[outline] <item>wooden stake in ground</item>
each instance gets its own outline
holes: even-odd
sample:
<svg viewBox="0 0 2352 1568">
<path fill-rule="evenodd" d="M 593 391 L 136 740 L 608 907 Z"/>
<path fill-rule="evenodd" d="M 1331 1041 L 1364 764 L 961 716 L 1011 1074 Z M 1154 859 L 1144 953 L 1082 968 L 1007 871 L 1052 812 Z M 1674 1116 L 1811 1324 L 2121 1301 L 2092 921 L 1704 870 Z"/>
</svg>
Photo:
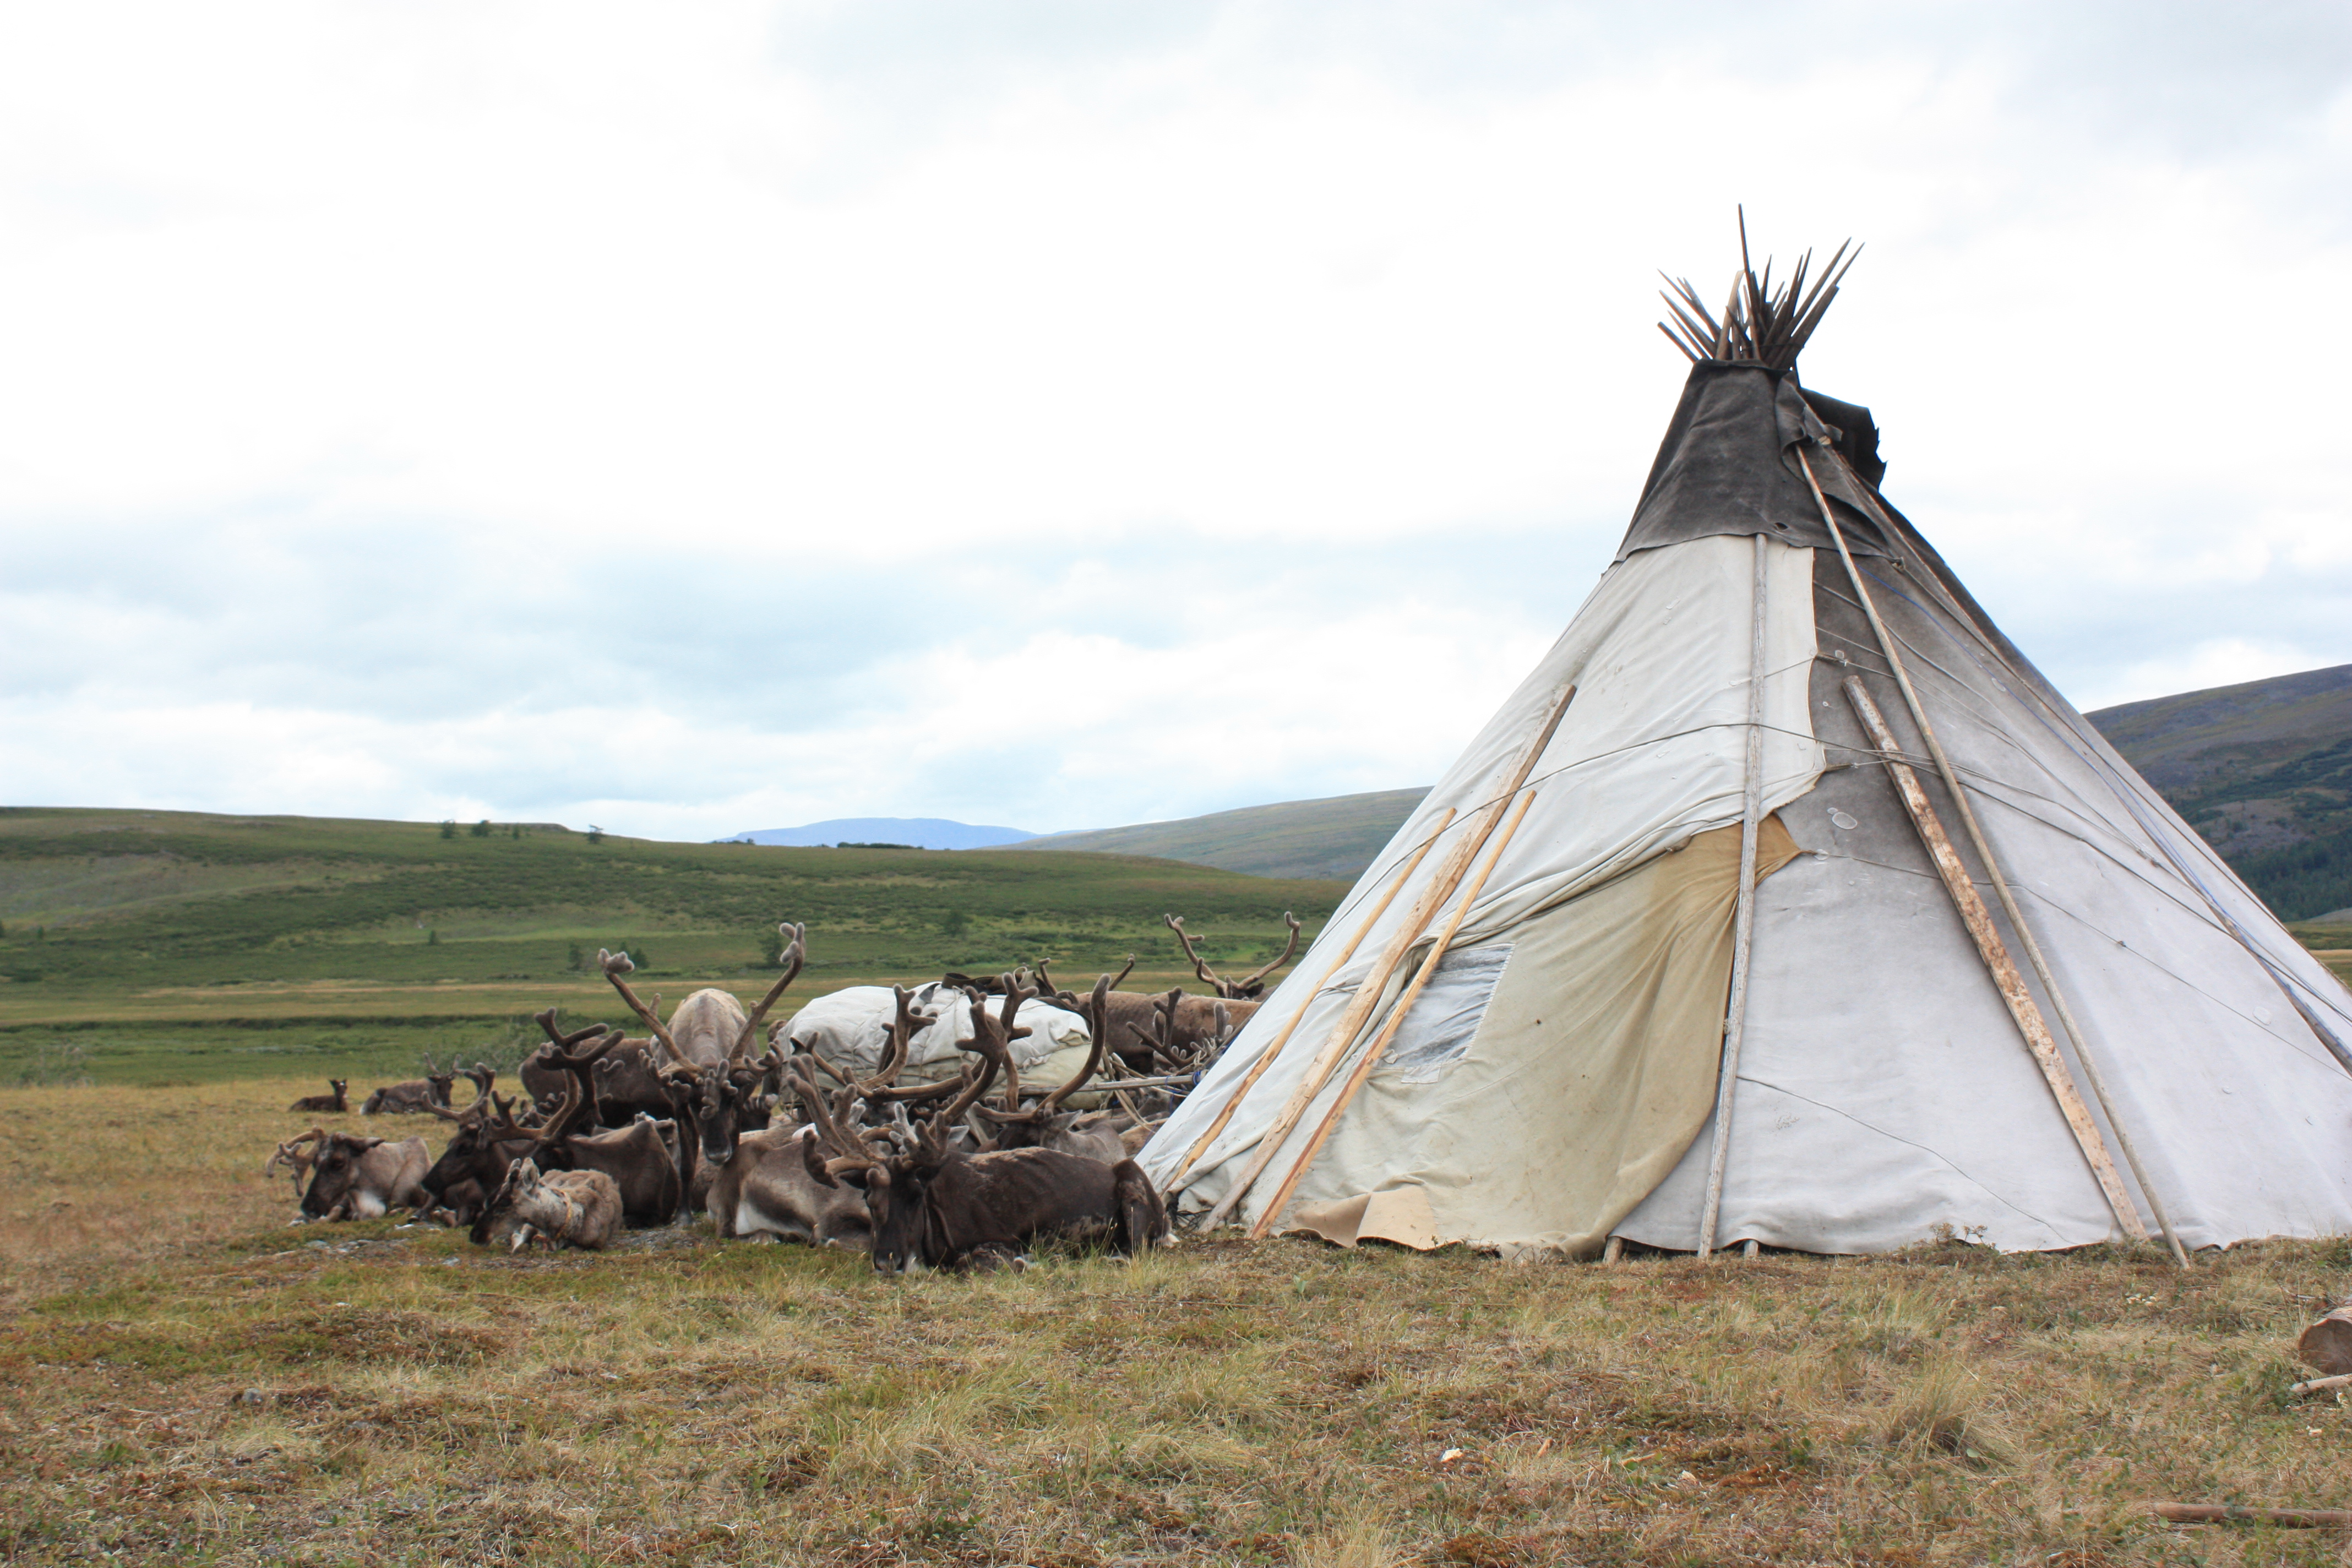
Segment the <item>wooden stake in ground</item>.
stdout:
<svg viewBox="0 0 2352 1568">
<path fill-rule="evenodd" d="M 1276 1153 L 1369 1019 L 1391 975 L 1454 891 L 1549 743 L 1575 696 L 1577 688 L 1569 684 L 1553 704 L 1542 727 L 1519 757 L 1507 784 L 1466 827 L 1463 839 L 1392 935 L 1302 1079 L 1260 1141 L 1250 1166 L 1203 1218 L 1201 1229 L 1213 1229 L 1235 1207 Z"/>
<path fill-rule="evenodd" d="M 2141 1240 L 2149 1239 L 2134 1204 L 2124 1191 L 2111 1158 L 2035 1002 L 1913 769 L 1900 759 L 1901 750 L 1859 678 L 1851 675 L 1841 684 L 1870 742 L 1876 750 L 1982 960 L 2052 1091 L 2104 1195 L 2126 1233 Z"/>
<path fill-rule="evenodd" d="M 1433 975 L 1473 905 L 1536 797 L 1525 794 L 1478 872 L 1464 891 L 1454 913 L 1438 937 L 1410 984 L 1391 1009 L 1389 1020 L 1361 1056 L 1297 1158 L 1294 1161 L 1249 1234 L 1254 1240 L 1267 1235 L 1347 1108 L 1374 1069 L 1415 1003 Z"/>
<path fill-rule="evenodd" d="M 1289 1021 L 1262 1051 L 1210 1125 L 1188 1151 L 1184 1162 L 1166 1186 L 1169 1196 L 1180 1192 L 1207 1148 L 1226 1125 L 1255 1083 L 1276 1058 L 1304 1018 L 1314 999 L 1352 956 L 1363 937 L 1370 931 L 1400 891 L 1407 884 L 1456 816 L 1455 808 L 1444 808 L 1422 846 L 1402 867 L 1388 889 L 1312 986 Z"/>
</svg>

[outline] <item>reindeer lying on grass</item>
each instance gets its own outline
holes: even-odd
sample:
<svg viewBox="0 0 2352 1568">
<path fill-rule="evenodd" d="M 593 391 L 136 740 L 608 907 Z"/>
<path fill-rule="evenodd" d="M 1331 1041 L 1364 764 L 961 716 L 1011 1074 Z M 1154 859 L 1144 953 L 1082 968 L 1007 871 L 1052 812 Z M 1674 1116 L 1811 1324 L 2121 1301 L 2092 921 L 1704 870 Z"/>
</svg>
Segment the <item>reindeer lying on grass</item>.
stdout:
<svg viewBox="0 0 2352 1568">
<path fill-rule="evenodd" d="M 288 1108 L 291 1112 L 329 1112 L 340 1114 L 348 1112 L 347 1089 L 348 1079 L 330 1079 L 331 1093 L 323 1096 L 314 1095 L 299 1098 Z"/>
<path fill-rule="evenodd" d="M 395 1144 L 383 1139 L 314 1130 L 304 1137 L 314 1142 L 312 1179 L 300 1205 L 301 1220 L 374 1219 L 392 1207 L 417 1207 L 423 1197 L 420 1183 L 431 1162 L 422 1138 L 412 1137 Z"/>
<path fill-rule="evenodd" d="M 361 1109 L 362 1115 L 397 1114 L 425 1114 L 435 1105 L 446 1109 L 451 1106 L 451 1090 L 459 1071 L 454 1058 L 447 1071 L 436 1071 L 428 1056 L 425 1079 L 381 1087 L 372 1092 Z"/>
<path fill-rule="evenodd" d="M 1000 1017 L 992 1019 L 976 991 L 971 995 L 977 1039 L 966 1047 L 982 1058 L 966 1068 L 955 1100 L 907 1134 L 890 1126 L 850 1131 L 858 1085 L 845 1085 L 830 1105 L 806 1064 L 795 1062 L 796 1084 L 817 1133 L 801 1143 L 805 1166 L 813 1180 L 828 1188 L 845 1181 L 864 1191 L 873 1233 L 872 1256 L 877 1272 L 904 1272 L 916 1268 L 1019 1265 L 1023 1246 L 1039 1237 L 1105 1237 L 1131 1257 L 1168 1234 L 1168 1220 L 1155 1188 L 1131 1159 L 1114 1164 L 1041 1147 L 970 1154 L 955 1145 L 952 1130 L 989 1088 L 999 1058 L 1013 1038 L 1020 994 L 1007 994 Z"/>
<path fill-rule="evenodd" d="M 598 1251 L 610 1245 L 620 1226 L 623 1210 L 619 1186 L 602 1170 L 543 1172 L 530 1159 L 515 1160 L 490 1206 L 493 1213 L 510 1214 L 519 1223 L 512 1235 L 509 1250 L 518 1250 L 534 1239 L 551 1251 L 561 1245 Z"/>
</svg>

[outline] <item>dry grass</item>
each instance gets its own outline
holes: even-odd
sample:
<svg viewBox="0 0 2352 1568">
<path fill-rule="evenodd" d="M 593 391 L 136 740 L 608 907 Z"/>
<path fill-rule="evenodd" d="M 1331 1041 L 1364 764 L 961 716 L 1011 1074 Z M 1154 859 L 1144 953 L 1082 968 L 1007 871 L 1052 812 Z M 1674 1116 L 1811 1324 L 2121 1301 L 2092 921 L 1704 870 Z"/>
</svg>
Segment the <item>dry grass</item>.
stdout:
<svg viewBox="0 0 2352 1568">
<path fill-rule="evenodd" d="M 446 1233 L 376 1225 L 288 1231 L 286 1195 L 256 1176 L 299 1083 L 188 1090 L 0 1092 L 9 1193 L 0 1240 L 14 1302 L 0 1324 L 0 1441 L 8 1487 L 0 1555 L 13 1561 L 1004 1563 L 2336 1563 L 2346 1543 L 2316 1532 L 2159 1528 L 2141 1505 L 2151 1497 L 2333 1506 L 2352 1504 L 2352 1427 L 2336 1404 L 2282 1399 L 2295 1328 L 2352 1282 L 2343 1244 L 2260 1246 L 2180 1274 L 2149 1256 L 2002 1258 L 1956 1247 L 1874 1262 L 1785 1258 L 1518 1268 L 1465 1255 L 1195 1242 L 1136 1263 L 1052 1257 L 1023 1275 L 877 1280 L 855 1257 L 714 1243 L 707 1232 L 640 1234 L 609 1257 L 494 1258 Z"/>
</svg>

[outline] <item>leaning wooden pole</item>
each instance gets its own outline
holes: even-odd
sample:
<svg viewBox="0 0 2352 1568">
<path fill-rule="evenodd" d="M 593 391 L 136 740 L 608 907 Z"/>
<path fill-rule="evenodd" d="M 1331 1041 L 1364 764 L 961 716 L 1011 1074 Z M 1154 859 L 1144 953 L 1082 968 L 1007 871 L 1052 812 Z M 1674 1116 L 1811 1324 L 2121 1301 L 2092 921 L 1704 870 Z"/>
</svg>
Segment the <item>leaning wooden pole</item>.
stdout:
<svg viewBox="0 0 2352 1568">
<path fill-rule="evenodd" d="M 1801 445 L 1797 447 L 1800 463 L 1853 588 L 1901 692 L 2008 918 L 2058 1016 L 2135 1178 L 2180 1268 L 2190 1262 L 2155 1184 L 2150 1180 L 2125 1120 L 2119 1115 L 2095 1054 L 2049 964 L 1979 823 L 1967 795 L 1926 713 L 1892 637 L 1883 623 Z M 2134 1206 L 2126 1208 L 2126 1230 L 2138 1237 L 2147 1237 Z"/>
<path fill-rule="evenodd" d="M 1901 750 L 1859 677 L 1848 676 L 1841 684 L 1872 745 L 1875 748 L 2003 1000 L 2047 1082 L 2108 1204 L 2129 1235 L 2146 1240 L 2148 1236 L 2120 1181 L 2112 1160 L 2040 1011 L 1992 921 L 1990 913 L 1912 767 L 1901 760 Z"/>
<path fill-rule="evenodd" d="M 1201 1228 L 1211 1229 L 1223 1221 L 1270 1163 L 1367 1022 L 1390 978 L 1439 910 L 1458 887 L 1474 858 L 1494 832 L 1505 809 L 1525 784 L 1556 732 L 1577 692 L 1572 683 L 1564 688 L 1548 713 L 1546 721 L 1520 755 L 1506 785 L 1465 827 L 1464 837 L 1393 933 L 1297 1086 L 1260 1140 L 1252 1163 L 1204 1216 Z"/>
<path fill-rule="evenodd" d="M 1418 849 L 1405 861 L 1387 889 L 1305 995 L 1299 1008 L 1262 1051 L 1210 1125 L 1188 1151 L 1184 1163 L 1166 1184 L 1169 1195 L 1180 1191 L 1210 1145 L 1222 1131 L 1252 1089 L 1276 1058 L 1302 1022 L 1314 999 L 1352 956 L 1364 936 L 1370 931 L 1400 891 L 1407 884 L 1456 816 L 1455 808 L 1444 809 Z"/>
<path fill-rule="evenodd" d="M 1735 912 L 1733 965 L 1719 1068 L 1714 1135 L 1696 1255 L 1705 1260 L 1714 1248 L 1727 1165 L 1737 1078 L 1744 1034 L 1754 921 L 1754 899 L 1762 791 L 1763 693 L 1766 670 L 1767 582 L 1769 544 L 1765 534 L 1754 536 L 1751 649 L 1746 737 L 1740 854 Z"/>
<path fill-rule="evenodd" d="M 1454 912 L 1434 942 L 1409 985 L 1390 1010 L 1389 1020 L 1360 1056 L 1328 1108 L 1293 1162 L 1248 1234 L 1253 1240 L 1265 1237 L 1338 1124 L 1342 1114 L 1379 1063 L 1412 1008 L 1434 974 L 1471 909 L 1535 799 L 1533 792 L 1521 795 L 1518 805 L 1476 874 L 1463 891 Z"/>
</svg>

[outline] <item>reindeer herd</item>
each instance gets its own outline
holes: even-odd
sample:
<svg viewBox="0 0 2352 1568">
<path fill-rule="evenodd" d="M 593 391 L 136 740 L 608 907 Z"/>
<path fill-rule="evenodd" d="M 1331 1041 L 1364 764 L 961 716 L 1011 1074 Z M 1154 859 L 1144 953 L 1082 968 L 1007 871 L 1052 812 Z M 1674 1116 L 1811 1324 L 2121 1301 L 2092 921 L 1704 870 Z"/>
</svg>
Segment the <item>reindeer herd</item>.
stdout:
<svg viewBox="0 0 2352 1568">
<path fill-rule="evenodd" d="M 1097 1244 L 1131 1256 L 1170 1234 L 1161 1198 L 1132 1158 L 1255 1011 L 1268 977 L 1297 951 L 1299 921 L 1275 962 L 1236 981 L 1217 976 L 1174 915 L 1165 920 L 1212 995 L 1119 991 L 1135 961 L 1080 995 L 1055 986 L 1044 963 L 989 978 L 952 973 L 915 989 L 859 987 L 822 999 L 770 1028 L 765 1021 L 805 962 L 805 928 L 786 923 L 781 976 L 749 1013 L 730 993 L 696 990 L 665 1018 L 631 988 L 629 956 L 599 952 L 601 970 L 646 1033 L 597 1024 L 564 1031 L 552 1007 L 536 1016 L 548 1039 L 520 1065 L 522 1098 L 497 1094 L 491 1068 L 427 1065 L 424 1079 L 375 1089 L 361 1114 L 425 1114 L 448 1124 L 448 1140 L 436 1157 L 420 1136 L 395 1141 L 315 1128 L 278 1146 L 263 1173 L 290 1172 L 303 1220 L 376 1218 L 397 1207 L 467 1231 L 478 1246 L 604 1248 L 624 1228 L 670 1226 L 707 1213 L 719 1238 L 845 1247 L 869 1254 L 877 1271 L 1005 1266 L 1047 1237 Z M 331 1094 L 296 1100 L 294 1112 L 345 1111 L 348 1083 L 337 1079 Z M 461 1110 L 450 1101 L 458 1077 L 473 1080 L 476 1098 Z"/>
</svg>

